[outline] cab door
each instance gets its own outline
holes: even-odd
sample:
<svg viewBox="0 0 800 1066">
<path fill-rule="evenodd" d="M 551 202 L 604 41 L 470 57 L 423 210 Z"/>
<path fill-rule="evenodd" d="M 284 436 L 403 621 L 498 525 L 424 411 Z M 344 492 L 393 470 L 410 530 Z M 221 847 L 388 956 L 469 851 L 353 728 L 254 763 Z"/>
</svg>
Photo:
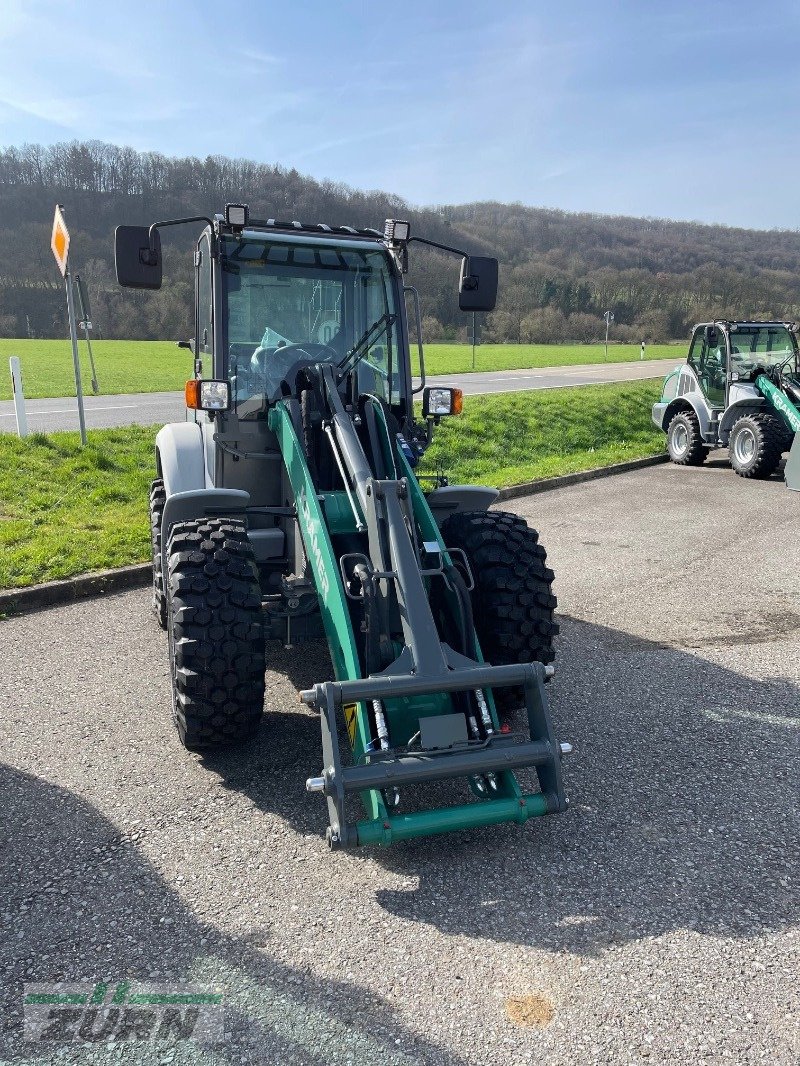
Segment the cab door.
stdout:
<svg viewBox="0 0 800 1066">
<path fill-rule="evenodd" d="M 724 408 L 726 404 L 729 357 L 729 349 L 727 333 L 717 327 L 709 331 L 706 327 L 699 327 L 694 334 L 687 361 L 694 371 L 704 394 L 711 407 Z"/>
</svg>

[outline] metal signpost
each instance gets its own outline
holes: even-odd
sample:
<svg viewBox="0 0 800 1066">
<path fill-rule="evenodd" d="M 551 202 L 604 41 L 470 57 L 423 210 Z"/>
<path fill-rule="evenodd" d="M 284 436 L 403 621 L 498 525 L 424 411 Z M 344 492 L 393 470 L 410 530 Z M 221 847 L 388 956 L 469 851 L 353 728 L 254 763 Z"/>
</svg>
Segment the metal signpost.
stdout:
<svg viewBox="0 0 800 1066">
<path fill-rule="evenodd" d="M 65 282 L 70 333 L 74 367 L 79 423 L 82 446 L 87 444 L 81 376 L 73 293 L 73 283 L 69 268 L 69 235 L 63 216 L 63 208 L 56 204 L 51 241 L 51 249 Z"/>
<path fill-rule="evenodd" d="M 88 352 L 92 375 L 91 382 L 92 390 L 95 395 L 99 394 L 99 387 L 89 333 L 92 328 L 91 315 L 87 293 L 81 276 L 77 272 L 74 276 L 74 285 L 77 296 L 80 312 L 80 319 L 79 326 L 83 329 Z"/>
<path fill-rule="evenodd" d="M 609 327 L 611 322 L 614 321 L 614 313 L 610 311 L 606 311 L 604 314 L 606 324 L 605 339 L 605 359 L 607 362 L 608 354 L 608 345 Z"/>
</svg>

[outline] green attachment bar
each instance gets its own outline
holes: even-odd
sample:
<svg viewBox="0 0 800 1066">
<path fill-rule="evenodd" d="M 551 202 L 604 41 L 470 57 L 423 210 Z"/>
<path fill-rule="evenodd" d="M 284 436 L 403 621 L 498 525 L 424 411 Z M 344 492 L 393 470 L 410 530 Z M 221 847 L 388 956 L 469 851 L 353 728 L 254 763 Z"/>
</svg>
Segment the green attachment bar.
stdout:
<svg viewBox="0 0 800 1066">
<path fill-rule="evenodd" d="M 788 428 L 795 433 L 800 431 L 800 412 L 797 408 L 779 388 L 765 375 L 761 374 L 755 380 L 756 387 L 781 416 Z"/>
<path fill-rule="evenodd" d="M 313 570 L 322 618 L 337 680 L 355 680 L 362 676 L 353 629 L 337 560 L 330 538 L 326 515 L 330 516 L 335 526 L 346 526 L 348 521 L 340 494 L 334 493 L 318 496 L 289 412 L 283 402 L 279 402 L 269 413 L 269 427 L 276 434 L 295 498 L 299 526 L 305 548 Z M 360 703 L 345 707 L 345 718 L 349 740 L 355 762 L 362 759 L 371 740 L 369 722 L 365 706 Z M 386 811 L 379 793 L 373 790 L 361 794 L 365 809 L 372 818 L 380 818 Z"/>
<path fill-rule="evenodd" d="M 514 798 L 503 798 L 476 802 L 444 809 L 393 815 L 384 819 L 358 823 L 356 828 L 359 845 L 387 845 L 400 841 L 442 833 L 489 826 L 506 822 L 525 823 L 529 818 L 546 815 L 548 811 L 547 801 L 541 793 Z"/>
</svg>

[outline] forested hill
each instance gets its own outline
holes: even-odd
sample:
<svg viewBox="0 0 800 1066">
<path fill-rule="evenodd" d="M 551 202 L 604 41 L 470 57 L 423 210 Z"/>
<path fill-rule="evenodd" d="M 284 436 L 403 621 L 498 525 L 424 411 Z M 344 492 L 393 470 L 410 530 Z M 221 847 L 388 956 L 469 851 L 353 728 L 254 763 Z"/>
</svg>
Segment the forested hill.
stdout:
<svg viewBox="0 0 800 1066">
<path fill-rule="evenodd" d="M 0 149 L 0 336 L 63 336 L 66 327 L 62 284 L 48 247 L 55 202 L 63 203 L 72 239 L 72 262 L 88 284 L 95 329 L 100 337 L 183 338 L 190 334 L 192 286 L 189 232 L 164 234 L 165 278 L 164 289 L 150 295 L 119 289 L 114 280 L 112 242 L 114 226 L 190 214 L 212 214 L 228 202 L 248 202 L 255 216 L 381 228 L 386 217 L 409 217 L 415 233 L 501 259 L 501 287 L 497 310 L 482 325 L 484 341 L 593 341 L 603 337 L 603 311 L 614 311 L 613 339 L 661 341 L 685 336 L 692 323 L 710 317 L 800 318 L 800 232 L 758 231 L 672 221 L 569 213 L 514 204 L 487 203 L 419 209 L 386 192 L 361 192 L 332 182 L 318 181 L 282 167 L 220 157 L 177 159 L 96 142 L 74 142 L 45 147 L 30 145 Z M 412 282 L 421 290 L 426 340 L 464 338 L 466 327 L 455 298 L 457 263 L 412 245 Z"/>
</svg>

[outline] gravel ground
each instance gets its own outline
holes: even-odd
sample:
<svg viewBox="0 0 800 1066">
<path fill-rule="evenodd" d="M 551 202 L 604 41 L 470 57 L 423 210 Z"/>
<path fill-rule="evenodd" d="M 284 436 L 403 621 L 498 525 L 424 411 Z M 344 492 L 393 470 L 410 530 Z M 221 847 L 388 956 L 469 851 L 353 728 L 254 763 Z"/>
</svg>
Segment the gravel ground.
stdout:
<svg viewBox="0 0 800 1066">
<path fill-rule="evenodd" d="M 489 1063 L 800 1063 L 800 996 L 798 992 L 798 690 L 800 654 L 798 497 L 774 480 L 747 485 L 718 462 L 693 471 L 663 466 L 513 502 L 541 533 L 556 572 L 562 620 L 557 677 L 549 689 L 559 736 L 576 744 L 564 770 L 572 808 L 559 817 L 396 846 L 384 852 L 328 853 L 323 802 L 302 789 L 305 777 L 319 771 L 318 721 L 299 707 L 293 687 L 326 676 L 326 652 L 316 645 L 297 655 L 273 649 L 266 724 L 258 741 L 242 752 L 203 760 L 180 749 L 170 723 L 165 639 L 148 615 L 146 592 L 137 591 L 0 622 L 2 753 L 0 812 L 0 970 L 3 976 L 0 1057 L 14 1063 Z M 223 991 L 228 1040 L 216 1048 L 121 1043 L 35 1046 L 21 1040 L 22 982 L 97 979 L 210 983 Z"/>
</svg>

